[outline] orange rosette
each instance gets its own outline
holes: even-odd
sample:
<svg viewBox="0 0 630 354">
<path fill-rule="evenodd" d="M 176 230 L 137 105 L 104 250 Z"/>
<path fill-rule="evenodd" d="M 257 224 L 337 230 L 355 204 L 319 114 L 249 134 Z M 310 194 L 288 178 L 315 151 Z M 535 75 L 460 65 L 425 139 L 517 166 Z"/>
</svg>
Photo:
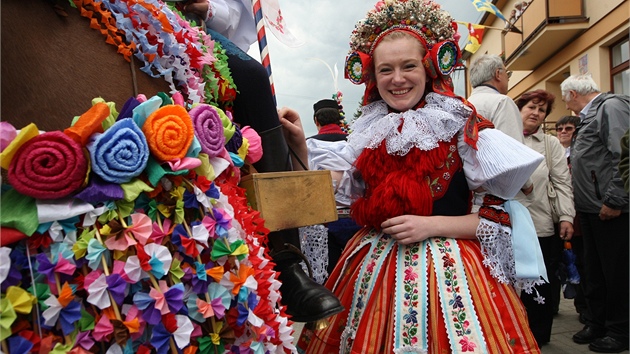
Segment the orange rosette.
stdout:
<svg viewBox="0 0 630 354">
<path fill-rule="evenodd" d="M 194 138 L 194 130 L 190 116 L 184 107 L 177 105 L 165 105 L 154 112 L 147 118 L 142 128 L 142 130 L 146 137 L 150 151 L 157 160 L 161 161 L 169 161 L 184 158 Z"/>
</svg>

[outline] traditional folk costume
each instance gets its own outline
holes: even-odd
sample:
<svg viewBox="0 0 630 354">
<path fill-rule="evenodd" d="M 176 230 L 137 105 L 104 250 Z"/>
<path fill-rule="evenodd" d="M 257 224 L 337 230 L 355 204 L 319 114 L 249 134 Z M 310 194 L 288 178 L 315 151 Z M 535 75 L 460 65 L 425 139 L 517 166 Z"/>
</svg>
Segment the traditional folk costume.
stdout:
<svg viewBox="0 0 630 354">
<path fill-rule="evenodd" d="M 327 328 L 303 333 L 300 346 L 306 346 L 306 353 L 435 353 L 458 352 L 487 353 L 540 353 L 539 349 L 528 327 L 526 314 L 514 286 L 529 290 L 545 273 L 530 217 L 523 206 L 510 200 L 541 161 L 542 156 L 492 127 L 491 123 L 477 116 L 473 107 L 453 95 L 448 77 L 460 53 L 452 38 L 451 18 L 432 1 L 382 1 L 356 28 L 351 39 L 353 50 L 360 53 L 350 55 L 346 75 L 356 83 L 366 82 L 366 102 L 361 117 L 354 123 L 346 146 L 329 142 L 330 157 L 349 167 L 341 181 L 340 190 L 353 200 L 352 215 L 363 228 L 349 242 L 338 264 L 326 284 L 341 300 L 346 310 L 332 317 Z M 392 30 L 412 31 L 427 49 L 427 76 L 432 78 L 433 89 L 416 108 L 403 112 L 393 112 L 378 96 L 367 70 L 373 49 L 383 35 Z M 480 223 L 474 240 L 433 237 L 417 243 L 403 245 L 381 231 L 381 222 L 398 215 L 467 215 L 471 206 L 471 190 L 481 186 L 489 192 L 479 213 Z M 432 26 L 406 21 L 411 16 L 413 21 L 432 18 Z M 375 39 L 370 33 L 379 33 Z"/>
</svg>

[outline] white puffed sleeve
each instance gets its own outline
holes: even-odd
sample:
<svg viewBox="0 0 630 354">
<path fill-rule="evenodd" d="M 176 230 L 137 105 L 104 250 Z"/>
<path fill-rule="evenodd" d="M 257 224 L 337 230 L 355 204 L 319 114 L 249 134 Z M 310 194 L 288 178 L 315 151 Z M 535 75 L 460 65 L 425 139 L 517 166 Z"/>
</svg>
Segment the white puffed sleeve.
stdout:
<svg viewBox="0 0 630 354">
<path fill-rule="evenodd" d="M 256 25 L 253 16 L 251 2 L 247 0 L 241 0 L 237 1 L 231 0 L 213 0 L 209 2 L 208 15 L 205 24 L 211 29 L 220 33 L 226 37 L 242 50 L 247 53 L 251 44 L 257 40 L 256 29 Z"/>
<path fill-rule="evenodd" d="M 479 132 L 477 151 L 463 141 L 463 133 L 459 133 L 458 148 L 469 187 L 472 191 L 481 186 L 489 193 L 504 199 L 512 199 L 519 191 L 544 158 L 544 156 L 502 132 L 496 129 L 484 129 Z"/>
<path fill-rule="evenodd" d="M 342 178 L 336 187 L 335 196 L 338 206 L 349 207 L 353 201 L 363 194 L 365 188 L 362 180 L 357 170 L 353 165 L 360 152 L 351 147 L 346 141 L 324 141 L 313 139 L 308 139 L 307 142 L 309 165 L 309 169 L 314 170 L 326 170 L 343 172 Z"/>
</svg>

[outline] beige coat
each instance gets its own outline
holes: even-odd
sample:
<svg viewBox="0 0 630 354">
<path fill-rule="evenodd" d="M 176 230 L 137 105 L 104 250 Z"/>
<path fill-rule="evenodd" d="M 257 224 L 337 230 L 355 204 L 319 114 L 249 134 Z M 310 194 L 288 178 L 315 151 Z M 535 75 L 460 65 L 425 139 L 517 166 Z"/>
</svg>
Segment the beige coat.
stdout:
<svg viewBox="0 0 630 354">
<path fill-rule="evenodd" d="M 547 185 L 552 182 L 558 195 L 560 208 L 560 221 L 568 221 L 572 223 L 575 215 L 571 177 L 569 172 L 565 155 L 565 150 L 556 137 L 544 134 L 540 128 L 536 133 L 524 137 L 524 142 L 527 146 L 549 158 L 549 163 L 551 167 L 551 173 L 549 173 L 546 160 L 543 160 L 531 177 L 534 187 L 533 192 L 526 196 L 521 193 L 517 194 L 517 198 L 522 204 L 526 205 L 532 217 L 538 237 L 546 237 L 554 235 L 554 227 L 551 215 L 551 210 L 547 194 Z M 549 151 L 545 151 L 545 145 L 544 138 L 548 139 Z"/>
</svg>

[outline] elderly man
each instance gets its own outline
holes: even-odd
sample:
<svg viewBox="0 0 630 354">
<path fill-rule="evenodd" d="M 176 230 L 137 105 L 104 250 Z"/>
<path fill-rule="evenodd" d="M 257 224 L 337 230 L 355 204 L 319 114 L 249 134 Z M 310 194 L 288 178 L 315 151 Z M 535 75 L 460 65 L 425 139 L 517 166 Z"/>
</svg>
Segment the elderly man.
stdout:
<svg viewBox="0 0 630 354">
<path fill-rule="evenodd" d="M 506 95 L 508 91 L 508 83 L 511 73 L 505 66 L 500 56 L 485 54 L 480 57 L 471 64 L 470 71 L 470 81 L 473 88 L 472 94 L 468 99 L 475 107 L 478 114 L 491 121 L 497 129 L 510 136 L 518 141 L 523 142 L 523 123 L 519 109 L 513 100 Z M 527 195 L 534 189 L 531 180 L 528 180 L 522 188 L 522 192 Z M 483 194 L 475 194 L 475 205 L 479 205 Z"/>
<path fill-rule="evenodd" d="M 575 206 L 581 222 L 584 246 L 584 289 L 588 310 L 585 327 L 573 336 L 574 343 L 589 344 L 589 349 L 596 352 L 619 352 L 628 349 L 629 321 L 629 255 L 629 199 L 623 185 L 618 167 L 621 152 L 620 139 L 629 126 L 630 100 L 627 96 L 601 93 L 590 75 L 573 75 L 561 83 L 562 96 L 567 108 L 580 116 L 581 122 L 571 148 L 571 158 Z"/>
</svg>

